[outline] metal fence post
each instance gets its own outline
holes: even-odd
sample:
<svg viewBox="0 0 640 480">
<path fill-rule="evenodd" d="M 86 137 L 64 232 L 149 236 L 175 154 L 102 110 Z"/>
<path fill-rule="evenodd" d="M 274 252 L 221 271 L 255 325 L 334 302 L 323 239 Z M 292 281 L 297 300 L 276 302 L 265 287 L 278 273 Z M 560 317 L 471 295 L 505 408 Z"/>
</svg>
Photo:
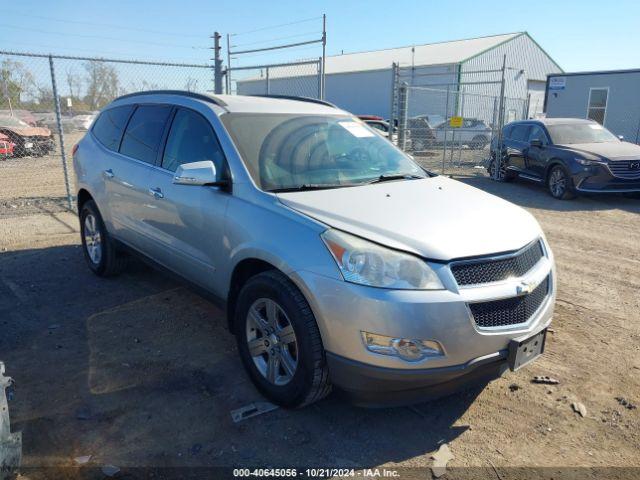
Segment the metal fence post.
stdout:
<svg viewBox="0 0 640 480">
<path fill-rule="evenodd" d="M 404 82 L 399 86 L 398 93 L 398 147 L 404 151 L 406 147 L 407 119 L 408 117 L 408 85 Z"/>
<path fill-rule="evenodd" d="M 67 201 L 69 210 L 73 210 L 72 203 L 73 199 L 72 198 L 69 181 L 65 150 L 64 135 L 61 116 L 60 100 L 58 95 L 56 81 L 53 57 L 49 55 L 50 72 L 52 85 L 52 90 L 54 102 L 56 118 L 56 122 L 59 130 L 59 137 L 61 157 L 64 176 L 65 186 L 67 194 Z"/>
<path fill-rule="evenodd" d="M 317 69 L 318 79 L 317 93 L 319 99 L 323 99 L 323 85 L 322 64 L 322 57 L 319 57 Z"/>
<path fill-rule="evenodd" d="M 390 105 L 389 120 L 390 130 L 392 133 L 395 126 L 396 114 L 395 108 L 396 104 L 398 84 L 398 64 L 394 62 L 391 68 L 391 92 Z"/>
<path fill-rule="evenodd" d="M 269 95 L 270 93 L 270 71 L 268 65 L 266 68 L 265 78 L 266 80 L 266 94 Z"/>
<path fill-rule="evenodd" d="M 442 169 L 442 174 L 445 175 L 445 166 L 447 146 L 447 142 L 448 126 L 446 125 L 449 109 L 449 105 L 450 89 L 448 84 L 447 86 L 446 94 L 445 109 L 445 120 L 444 137 L 443 146 Z"/>
</svg>

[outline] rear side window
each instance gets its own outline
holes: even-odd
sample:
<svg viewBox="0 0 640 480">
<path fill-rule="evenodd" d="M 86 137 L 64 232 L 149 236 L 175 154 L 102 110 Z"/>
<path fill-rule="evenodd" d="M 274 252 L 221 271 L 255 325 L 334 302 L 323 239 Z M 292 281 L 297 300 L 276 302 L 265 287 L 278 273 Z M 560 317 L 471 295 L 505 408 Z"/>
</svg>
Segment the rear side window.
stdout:
<svg viewBox="0 0 640 480">
<path fill-rule="evenodd" d="M 218 172 L 222 172 L 223 160 L 223 155 L 211 125 L 204 117 L 190 110 L 180 109 L 176 114 L 172 123 L 165 149 L 162 162 L 162 167 L 173 172 L 182 164 L 187 163 L 209 160 L 213 161 Z"/>
<path fill-rule="evenodd" d="M 172 107 L 167 105 L 141 105 L 136 109 L 127 126 L 122 142 L 120 153 L 150 164 L 154 164 L 157 156 L 166 122 L 169 116 Z"/>
<path fill-rule="evenodd" d="M 510 138 L 516 141 L 524 142 L 528 141 L 528 137 L 530 128 L 530 125 L 513 125 Z"/>
<path fill-rule="evenodd" d="M 124 128 L 133 108 L 131 105 L 127 105 L 109 109 L 102 112 L 97 119 L 92 129 L 92 131 L 96 138 L 107 148 L 117 152 Z"/>
</svg>

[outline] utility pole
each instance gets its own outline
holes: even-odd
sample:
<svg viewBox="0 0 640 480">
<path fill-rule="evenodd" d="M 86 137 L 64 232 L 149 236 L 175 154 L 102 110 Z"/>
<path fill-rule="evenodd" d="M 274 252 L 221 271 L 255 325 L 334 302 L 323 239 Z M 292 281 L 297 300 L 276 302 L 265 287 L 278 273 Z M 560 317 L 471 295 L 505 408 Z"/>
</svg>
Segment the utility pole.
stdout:
<svg viewBox="0 0 640 480">
<path fill-rule="evenodd" d="M 214 94 L 222 94 L 222 67 L 221 50 L 220 41 L 221 37 L 220 33 L 216 31 L 212 37 L 214 41 L 214 58 L 212 59 L 214 62 Z"/>
<path fill-rule="evenodd" d="M 227 66 L 225 78 L 226 80 L 226 93 L 231 95 L 231 55 L 230 38 L 230 34 L 226 34 L 227 50 Z"/>
<path fill-rule="evenodd" d="M 326 14 L 323 14 L 322 19 L 323 32 L 322 33 L 322 62 L 321 69 L 322 67 L 321 78 L 321 92 L 320 99 L 325 99 L 326 95 L 326 85 L 325 81 L 326 77 L 326 72 L 325 68 L 326 64 L 326 42 L 327 38 L 326 33 Z"/>
</svg>

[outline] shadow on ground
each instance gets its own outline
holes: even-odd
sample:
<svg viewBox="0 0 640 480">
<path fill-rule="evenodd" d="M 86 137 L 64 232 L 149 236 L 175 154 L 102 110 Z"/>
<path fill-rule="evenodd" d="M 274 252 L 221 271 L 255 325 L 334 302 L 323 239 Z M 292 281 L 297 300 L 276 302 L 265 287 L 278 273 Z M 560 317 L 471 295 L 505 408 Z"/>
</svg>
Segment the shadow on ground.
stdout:
<svg viewBox="0 0 640 480">
<path fill-rule="evenodd" d="M 96 464 L 110 463 L 123 467 L 224 466 L 239 465 L 274 466 L 301 465 L 359 467 L 375 466 L 389 462 L 428 463 L 417 459 L 437 449 L 439 443 L 453 440 L 469 427 L 455 424 L 480 392 L 476 390 L 411 408 L 367 410 L 350 406 L 338 394 L 306 409 L 292 411 L 278 410 L 234 424 L 229 411 L 262 399 L 247 379 L 236 352 L 235 340 L 225 329 L 221 311 L 174 280 L 134 261 L 127 272 L 117 278 L 101 279 L 92 275 L 84 264 L 80 248 L 74 245 L 0 254 L 0 356 L 17 382 L 16 397 L 11 405 L 14 430 L 23 430 L 24 462 L 27 466 L 72 465 L 72 458 L 89 454 Z"/>
</svg>

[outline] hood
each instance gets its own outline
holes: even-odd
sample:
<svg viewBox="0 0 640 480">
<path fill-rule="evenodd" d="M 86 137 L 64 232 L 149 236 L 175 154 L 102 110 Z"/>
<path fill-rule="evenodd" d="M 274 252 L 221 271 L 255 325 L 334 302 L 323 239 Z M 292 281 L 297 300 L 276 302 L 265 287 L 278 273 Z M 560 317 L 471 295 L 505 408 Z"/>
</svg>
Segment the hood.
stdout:
<svg viewBox="0 0 640 480">
<path fill-rule="evenodd" d="M 408 251 L 430 259 L 441 260 L 484 255 L 516 250 L 542 235 L 540 228 L 533 216 L 518 206 L 475 188 L 454 180 L 439 176 L 422 180 L 412 180 L 391 182 L 355 187 L 303 192 L 277 193 L 280 202 L 293 209 L 330 226 L 396 249 Z"/>
<path fill-rule="evenodd" d="M 10 131 L 20 136 L 43 136 L 48 137 L 51 135 L 51 131 L 49 129 L 41 127 L 31 127 L 23 126 L 25 127 L 5 126 L 0 126 L 1 129 L 5 130 Z"/>
<path fill-rule="evenodd" d="M 611 142 L 591 143 L 575 144 L 557 145 L 563 148 L 580 153 L 594 154 L 613 161 L 618 160 L 631 160 L 640 159 L 640 146 L 627 142 L 619 141 L 621 142 Z"/>
</svg>

